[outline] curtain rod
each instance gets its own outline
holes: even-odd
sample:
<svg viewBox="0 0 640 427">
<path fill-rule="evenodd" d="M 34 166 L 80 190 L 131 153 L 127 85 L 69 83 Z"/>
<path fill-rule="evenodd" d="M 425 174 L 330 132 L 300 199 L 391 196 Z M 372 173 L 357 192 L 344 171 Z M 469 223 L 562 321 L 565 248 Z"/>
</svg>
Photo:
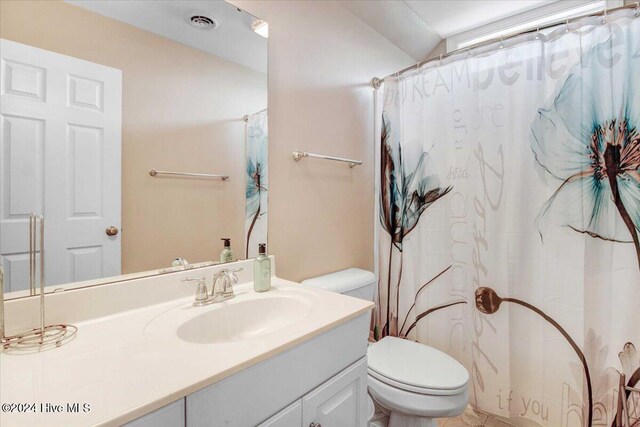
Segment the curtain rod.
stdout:
<svg viewBox="0 0 640 427">
<path fill-rule="evenodd" d="M 266 108 L 264 109 L 259 111 L 251 114 L 246 114 L 243 118 L 242 117 L 243 121 L 247 122 L 250 117 L 257 115 L 264 112 L 268 110 L 268 108 Z"/>
<path fill-rule="evenodd" d="M 467 47 L 461 48 L 442 54 L 437 57 L 426 60 L 405 68 L 389 75 L 387 77 L 400 75 L 408 71 L 419 68 L 428 63 L 436 61 L 440 61 L 445 58 L 458 54 L 465 51 L 469 52 L 473 49 L 486 46 L 498 42 L 502 42 L 524 34 L 527 34 L 554 27 L 564 24 L 565 25 L 590 17 L 602 16 L 606 19 L 607 14 L 619 11 L 625 9 L 637 9 L 635 17 L 640 17 L 640 1 L 634 4 L 630 4 L 607 10 L 606 7 L 603 11 L 579 16 L 561 21 L 556 21 L 545 25 L 495 38 L 477 43 Z M 380 87 L 385 78 L 374 77 L 371 81 L 371 85 L 376 89 Z"/>
</svg>

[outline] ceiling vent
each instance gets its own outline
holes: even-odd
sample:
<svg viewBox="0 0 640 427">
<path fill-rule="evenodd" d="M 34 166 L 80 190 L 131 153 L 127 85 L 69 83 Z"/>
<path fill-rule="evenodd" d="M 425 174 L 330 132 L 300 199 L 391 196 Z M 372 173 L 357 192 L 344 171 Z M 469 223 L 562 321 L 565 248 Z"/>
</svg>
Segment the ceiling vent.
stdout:
<svg viewBox="0 0 640 427">
<path fill-rule="evenodd" d="M 194 10 L 187 12 L 184 17 L 187 23 L 189 23 L 191 26 L 200 30 L 214 30 L 220 26 L 219 20 L 207 13 L 203 11 L 199 10 Z"/>
</svg>

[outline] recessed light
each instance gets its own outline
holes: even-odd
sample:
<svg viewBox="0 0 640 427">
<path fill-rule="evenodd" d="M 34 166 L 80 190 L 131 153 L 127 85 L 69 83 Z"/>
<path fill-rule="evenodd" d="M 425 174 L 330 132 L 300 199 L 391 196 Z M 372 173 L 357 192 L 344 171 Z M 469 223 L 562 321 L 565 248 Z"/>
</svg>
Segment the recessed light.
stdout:
<svg viewBox="0 0 640 427">
<path fill-rule="evenodd" d="M 253 21 L 251 26 L 253 31 L 257 34 L 265 38 L 268 38 L 268 23 L 262 20 L 258 19 L 257 19 Z"/>
</svg>

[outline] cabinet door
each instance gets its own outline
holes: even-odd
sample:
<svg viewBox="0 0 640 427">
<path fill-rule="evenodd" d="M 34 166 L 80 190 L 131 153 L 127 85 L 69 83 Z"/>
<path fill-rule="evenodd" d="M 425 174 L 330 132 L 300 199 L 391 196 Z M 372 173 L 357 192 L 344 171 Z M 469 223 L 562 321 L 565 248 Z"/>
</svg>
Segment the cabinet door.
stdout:
<svg viewBox="0 0 640 427">
<path fill-rule="evenodd" d="M 320 427 L 336 427 L 343 426 L 366 427 L 367 359 L 365 357 L 326 382 L 302 398 L 302 427 L 314 425 Z"/>
<path fill-rule="evenodd" d="M 302 420 L 302 405 L 300 400 L 296 401 L 264 422 L 258 425 L 258 427 L 300 427 Z"/>
<path fill-rule="evenodd" d="M 185 427 L 185 399 L 182 398 L 157 410 L 128 423 L 123 427 Z"/>
</svg>

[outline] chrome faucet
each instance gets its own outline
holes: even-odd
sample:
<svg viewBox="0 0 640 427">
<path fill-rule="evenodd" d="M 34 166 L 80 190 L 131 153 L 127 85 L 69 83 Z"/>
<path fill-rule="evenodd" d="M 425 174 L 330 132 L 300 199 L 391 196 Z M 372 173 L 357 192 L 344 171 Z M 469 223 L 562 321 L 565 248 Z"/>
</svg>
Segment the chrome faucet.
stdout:
<svg viewBox="0 0 640 427">
<path fill-rule="evenodd" d="M 196 263 L 195 265 L 190 264 L 186 259 L 181 257 L 177 257 L 171 262 L 171 266 L 172 267 L 158 270 L 158 272 L 162 274 L 166 273 L 170 273 L 178 271 L 190 270 L 196 268 L 205 267 L 219 264 L 219 262 L 213 261 L 208 261 Z"/>
<path fill-rule="evenodd" d="M 234 270 L 223 269 L 214 274 L 213 279 L 213 283 L 211 292 L 209 295 L 204 276 L 183 278 L 182 282 L 198 282 L 196 290 L 196 296 L 193 305 L 197 307 L 208 305 L 214 303 L 218 303 L 233 298 L 235 295 L 233 291 L 233 285 L 237 283 L 238 279 L 235 273 L 242 271 L 242 267 Z"/>
<path fill-rule="evenodd" d="M 182 267 L 183 271 L 191 268 L 191 266 L 187 260 L 181 257 L 178 257 L 173 260 L 171 265 L 175 268 L 178 267 Z"/>
<path fill-rule="evenodd" d="M 211 296 L 214 302 L 221 302 L 235 297 L 233 289 L 233 285 L 237 283 L 238 279 L 235 273 L 243 270 L 241 269 L 243 268 L 233 269 L 234 270 L 222 269 L 213 276 L 213 286 Z"/>
</svg>

